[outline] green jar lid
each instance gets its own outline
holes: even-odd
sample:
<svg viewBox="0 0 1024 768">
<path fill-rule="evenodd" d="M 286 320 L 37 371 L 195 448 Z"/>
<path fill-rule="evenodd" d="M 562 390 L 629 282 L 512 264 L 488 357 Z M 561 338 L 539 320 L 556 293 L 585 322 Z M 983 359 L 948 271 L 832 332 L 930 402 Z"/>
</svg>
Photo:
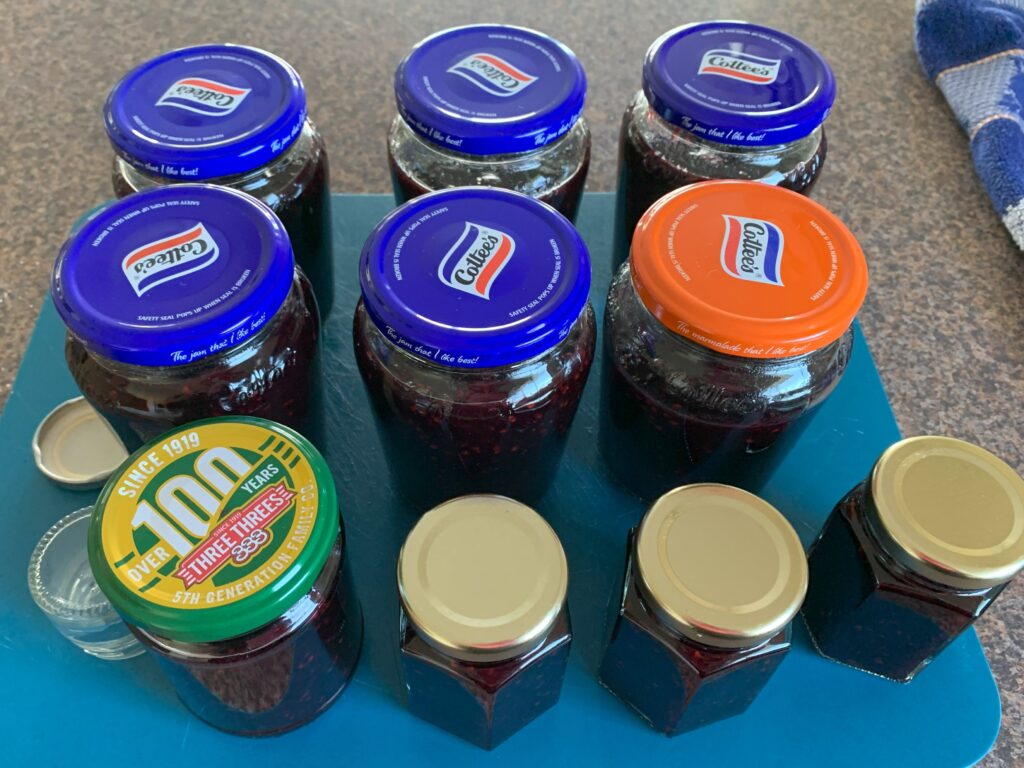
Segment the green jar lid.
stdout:
<svg viewBox="0 0 1024 768">
<path fill-rule="evenodd" d="M 331 552 L 340 530 L 336 488 L 324 458 L 308 441 L 293 430 L 269 421 L 248 417 L 225 417 L 195 422 L 163 435 L 129 457 L 106 483 L 95 506 L 89 534 L 89 560 L 98 585 L 120 614 L 130 623 L 167 638 L 184 642 L 213 642 L 243 635 L 280 617 L 312 588 Z"/>
</svg>

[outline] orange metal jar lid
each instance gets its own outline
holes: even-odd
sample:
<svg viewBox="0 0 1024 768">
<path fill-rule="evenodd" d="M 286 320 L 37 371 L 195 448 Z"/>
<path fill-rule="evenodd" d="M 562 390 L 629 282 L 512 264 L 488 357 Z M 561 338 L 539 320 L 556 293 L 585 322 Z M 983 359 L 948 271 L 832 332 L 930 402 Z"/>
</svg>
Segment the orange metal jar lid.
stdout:
<svg viewBox="0 0 1024 768">
<path fill-rule="evenodd" d="M 706 347 L 730 355 L 753 358 L 781 358 L 801 355 L 831 343 L 848 329 L 862 304 L 869 284 L 864 254 L 848 227 L 820 204 L 792 191 L 752 181 L 708 181 L 685 187 L 661 198 L 643 216 L 634 233 L 630 260 L 632 281 L 643 304 L 669 329 Z"/>
</svg>

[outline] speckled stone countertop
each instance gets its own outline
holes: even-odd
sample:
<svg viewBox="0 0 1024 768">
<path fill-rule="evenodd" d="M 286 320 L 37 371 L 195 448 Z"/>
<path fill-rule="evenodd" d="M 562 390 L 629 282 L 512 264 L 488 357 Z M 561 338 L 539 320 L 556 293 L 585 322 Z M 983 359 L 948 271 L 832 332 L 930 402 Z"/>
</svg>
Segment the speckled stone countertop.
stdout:
<svg viewBox="0 0 1024 768">
<path fill-rule="evenodd" d="M 272 4 L 226 0 L 155 4 L 113 0 L 7 0 L 0 29 L 0 138 L 0 209 L 5 213 L 0 238 L 0 402 L 5 400 L 47 286 L 52 260 L 71 222 L 110 193 L 110 155 L 99 113 L 109 87 L 130 67 L 167 49 L 202 42 L 243 42 L 274 50 L 297 67 L 308 87 L 312 114 L 329 144 L 334 191 L 388 192 L 383 136 L 393 110 L 390 88 L 394 66 L 409 46 L 434 29 L 492 19 L 539 28 L 566 42 L 580 55 L 592 85 L 587 111 L 595 143 L 588 190 L 610 190 L 615 181 L 615 144 L 621 110 L 639 82 L 640 61 L 649 43 L 666 28 L 705 18 L 745 18 L 784 28 L 816 46 L 833 63 L 840 94 L 828 126 L 831 154 L 814 196 L 846 220 L 863 245 L 872 269 L 872 287 L 861 319 L 903 433 L 951 434 L 981 444 L 1024 471 L 1024 260 L 1004 231 L 973 171 L 965 137 L 939 94 L 922 76 L 913 48 L 912 2 L 800 0 L 668 3 L 631 0 L 593 4 L 563 0 L 523 0 L 508 7 L 453 0 L 444 3 L 302 0 Z M 1024 766 L 1024 582 L 1021 578 L 977 625 L 1003 696 L 1003 727 L 997 744 L 982 766 Z"/>
</svg>

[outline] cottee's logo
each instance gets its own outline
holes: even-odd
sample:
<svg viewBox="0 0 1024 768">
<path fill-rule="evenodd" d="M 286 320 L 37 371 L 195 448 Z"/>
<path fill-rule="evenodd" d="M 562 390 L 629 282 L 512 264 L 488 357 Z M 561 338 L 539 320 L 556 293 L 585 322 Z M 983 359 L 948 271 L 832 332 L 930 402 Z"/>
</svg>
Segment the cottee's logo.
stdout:
<svg viewBox="0 0 1024 768">
<path fill-rule="evenodd" d="M 122 270 L 139 298 L 156 286 L 202 269 L 216 261 L 219 255 L 219 247 L 201 222 L 186 230 L 144 245 L 130 252 L 122 261 Z"/>
<path fill-rule="evenodd" d="M 784 245 L 783 233 L 778 226 L 768 221 L 724 214 L 725 228 L 721 251 L 721 264 L 726 273 L 738 279 L 781 286 L 781 263 Z"/>
<path fill-rule="evenodd" d="M 772 84 L 777 78 L 782 60 L 765 58 L 745 53 L 713 48 L 703 55 L 698 74 L 718 75 L 741 81 L 759 84 Z"/>
<path fill-rule="evenodd" d="M 225 85 L 206 78 L 189 77 L 174 82 L 157 102 L 155 106 L 168 106 L 208 116 L 223 116 L 233 113 L 252 90 Z"/>
<path fill-rule="evenodd" d="M 464 78 L 486 92 L 501 97 L 515 96 L 539 78 L 527 74 L 496 55 L 487 53 L 475 53 L 463 59 L 446 71 Z"/>
<path fill-rule="evenodd" d="M 438 277 L 444 284 L 461 291 L 489 300 L 491 286 L 510 260 L 515 249 L 515 241 L 508 235 L 498 230 L 470 222 L 465 222 L 463 233 L 446 255 L 438 267 Z"/>
</svg>

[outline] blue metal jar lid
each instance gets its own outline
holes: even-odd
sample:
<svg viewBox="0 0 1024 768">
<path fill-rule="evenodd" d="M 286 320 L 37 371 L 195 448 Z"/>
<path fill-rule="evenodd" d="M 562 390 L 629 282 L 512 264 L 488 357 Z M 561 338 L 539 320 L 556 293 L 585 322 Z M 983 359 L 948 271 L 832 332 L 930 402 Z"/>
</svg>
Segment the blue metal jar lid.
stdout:
<svg viewBox="0 0 1024 768">
<path fill-rule="evenodd" d="M 182 48 L 152 59 L 128 73 L 111 91 L 104 110 L 105 127 L 116 152 L 127 161 L 147 173 L 174 181 L 197 181 L 245 173 L 264 166 L 287 149 L 298 137 L 306 118 L 307 107 L 304 87 L 296 71 L 282 59 L 258 48 L 224 44 Z"/>
<path fill-rule="evenodd" d="M 285 227 L 267 206 L 243 193 L 218 186 L 183 184 L 157 188 L 122 199 L 94 215 L 64 244 L 55 264 L 51 288 L 52 299 L 67 328 L 90 349 L 112 360 L 143 366 L 170 366 L 187 364 L 224 351 L 249 339 L 277 312 L 291 289 L 295 263 Z"/>
<path fill-rule="evenodd" d="M 445 149 L 473 155 L 488 155 L 524 152 L 548 144 L 566 134 L 579 119 L 586 96 L 586 78 L 580 62 L 569 48 L 548 36 L 526 28 L 493 24 L 482 24 L 443 30 L 419 42 L 399 65 L 395 77 L 396 100 L 400 114 L 415 132 Z"/>
<path fill-rule="evenodd" d="M 552 207 L 515 192 L 494 188 L 467 187 L 444 190 L 416 198 L 390 213 L 378 224 L 365 243 L 360 260 L 360 282 L 364 303 L 371 319 L 392 343 L 409 353 L 447 367 L 484 368 L 513 364 L 539 355 L 562 341 L 587 304 L 591 278 L 589 251 L 575 228 Z"/>
<path fill-rule="evenodd" d="M 836 87 L 831 67 L 819 53 L 799 39 L 767 27 L 739 21 L 716 21 L 687 25 L 668 32 L 653 43 L 644 59 L 643 90 L 652 107 L 664 119 L 710 141 L 739 146 L 767 146 L 788 143 L 809 135 L 826 119 L 835 99 Z"/>
</svg>

